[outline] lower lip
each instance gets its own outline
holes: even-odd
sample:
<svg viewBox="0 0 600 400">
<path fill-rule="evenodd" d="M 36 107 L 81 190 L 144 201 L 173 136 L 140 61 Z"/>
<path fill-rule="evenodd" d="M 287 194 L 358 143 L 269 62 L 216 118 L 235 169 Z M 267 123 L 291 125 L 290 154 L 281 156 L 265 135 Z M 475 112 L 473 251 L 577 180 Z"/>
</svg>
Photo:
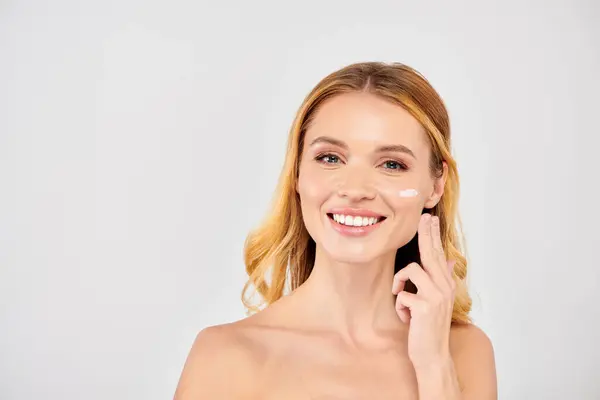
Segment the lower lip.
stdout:
<svg viewBox="0 0 600 400">
<path fill-rule="evenodd" d="M 327 215 L 326 217 L 333 229 L 339 233 L 345 236 L 358 237 L 367 235 L 375 230 L 379 228 L 383 221 L 380 221 L 372 225 L 364 226 L 353 226 L 343 225 L 338 223 Z"/>
</svg>

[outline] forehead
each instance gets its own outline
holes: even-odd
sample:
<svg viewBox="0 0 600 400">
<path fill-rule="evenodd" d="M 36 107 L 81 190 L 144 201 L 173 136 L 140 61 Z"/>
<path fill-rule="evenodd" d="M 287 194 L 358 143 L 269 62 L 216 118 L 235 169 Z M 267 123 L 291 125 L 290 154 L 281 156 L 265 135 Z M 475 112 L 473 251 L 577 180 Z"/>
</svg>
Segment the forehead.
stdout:
<svg viewBox="0 0 600 400">
<path fill-rule="evenodd" d="M 344 141 L 350 146 L 359 145 L 403 144 L 415 151 L 423 152 L 428 150 L 428 137 L 420 123 L 407 111 L 401 106 L 369 93 L 347 93 L 330 98 L 318 109 L 310 126 L 306 133 L 306 143 L 310 143 L 316 137 L 325 135 Z"/>
</svg>

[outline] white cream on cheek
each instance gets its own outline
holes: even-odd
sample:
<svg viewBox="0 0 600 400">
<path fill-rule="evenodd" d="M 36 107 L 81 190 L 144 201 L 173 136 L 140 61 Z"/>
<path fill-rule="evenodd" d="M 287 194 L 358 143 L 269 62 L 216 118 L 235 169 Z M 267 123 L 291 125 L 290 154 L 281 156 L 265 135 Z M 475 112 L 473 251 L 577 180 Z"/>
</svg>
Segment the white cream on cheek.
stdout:
<svg viewBox="0 0 600 400">
<path fill-rule="evenodd" d="M 398 192 L 399 197 L 407 198 L 414 197 L 418 196 L 419 192 L 415 189 L 409 188 L 411 189 L 407 189 L 401 190 Z"/>
<path fill-rule="evenodd" d="M 404 189 L 393 188 L 389 187 L 391 185 L 386 185 L 379 188 L 379 191 L 384 194 L 390 199 L 395 198 L 414 199 L 418 197 L 420 193 L 417 189 L 408 187 Z"/>
</svg>

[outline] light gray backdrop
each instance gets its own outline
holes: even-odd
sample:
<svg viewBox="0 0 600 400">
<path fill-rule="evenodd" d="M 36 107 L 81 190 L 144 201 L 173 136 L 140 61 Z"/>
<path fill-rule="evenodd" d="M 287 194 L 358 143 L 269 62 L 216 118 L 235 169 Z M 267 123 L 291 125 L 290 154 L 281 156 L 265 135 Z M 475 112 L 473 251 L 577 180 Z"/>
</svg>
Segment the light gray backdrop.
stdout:
<svg viewBox="0 0 600 400">
<path fill-rule="evenodd" d="M 403 61 L 427 75 L 448 104 L 463 187 L 461 206 L 470 253 L 470 274 L 475 320 L 492 338 L 496 352 L 501 399 L 600 399 L 599 295 L 598 138 L 600 49 L 598 1 L 409 2 L 405 1 L 240 1 L 232 2 L 162 1 L 0 1 L 0 7 L 0 399 L 118 400 L 171 398 L 190 344 L 200 328 L 244 317 L 239 294 L 245 279 L 241 248 L 247 231 L 263 217 L 282 164 L 288 129 L 304 95 L 326 74 L 351 62 L 368 60 Z"/>
</svg>

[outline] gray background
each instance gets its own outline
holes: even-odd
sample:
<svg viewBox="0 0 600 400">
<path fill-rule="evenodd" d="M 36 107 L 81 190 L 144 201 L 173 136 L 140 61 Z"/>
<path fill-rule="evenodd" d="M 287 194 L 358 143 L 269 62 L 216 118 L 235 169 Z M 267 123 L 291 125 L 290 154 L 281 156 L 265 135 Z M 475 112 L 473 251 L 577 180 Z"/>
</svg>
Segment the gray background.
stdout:
<svg viewBox="0 0 600 400">
<path fill-rule="evenodd" d="M 184 361 L 195 334 L 204 327 L 244 317 L 239 294 L 245 279 L 241 248 L 248 230 L 259 222 L 267 208 L 283 159 L 288 129 L 304 95 L 325 75 L 350 62 L 370 60 L 401 61 L 418 69 L 431 81 L 448 104 L 463 187 L 461 208 L 468 242 L 475 322 L 487 332 L 495 346 L 501 399 L 600 399 L 599 295 L 598 136 L 600 49 L 600 8 L 597 1 L 402 2 L 388 1 L 151 2 L 147 1 L 4 1 L 0 3 L 0 393 L 1 399 L 171 399 Z"/>
</svg>

